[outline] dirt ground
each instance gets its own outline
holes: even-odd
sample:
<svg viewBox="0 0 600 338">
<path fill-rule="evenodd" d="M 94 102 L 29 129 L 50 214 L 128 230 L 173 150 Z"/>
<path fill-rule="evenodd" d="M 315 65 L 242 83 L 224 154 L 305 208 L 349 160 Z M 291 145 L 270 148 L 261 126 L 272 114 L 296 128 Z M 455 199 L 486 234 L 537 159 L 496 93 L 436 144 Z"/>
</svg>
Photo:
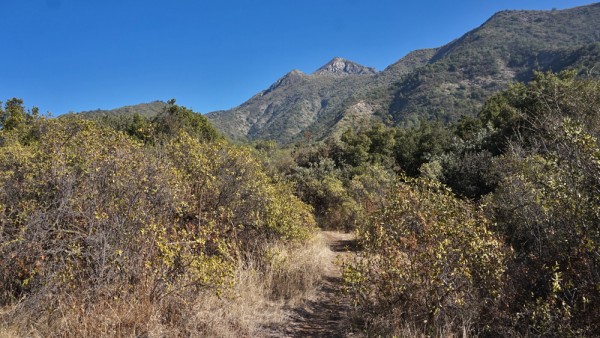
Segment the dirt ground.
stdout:
<svg viewBox="0 0 600 338">
<path fill-rule="evenodd" d="M 346 319 L 350 308 L 350 302 L 342 293 L 341 277 L 342 273 L 339 262 L 349 259 L 354 253 L 356 246 L 354 235 L 350 233 L 344 233 L 332 231 L 323 231 L 322 235 L 329 247 L 330 251 L 321 285 L 314 299 L 309 300 L 297 308 L 291 309 L 290 322 L 279 330 L 275 336 L 284 337 L 345 337 L 349 335 Z"/>
</svg>

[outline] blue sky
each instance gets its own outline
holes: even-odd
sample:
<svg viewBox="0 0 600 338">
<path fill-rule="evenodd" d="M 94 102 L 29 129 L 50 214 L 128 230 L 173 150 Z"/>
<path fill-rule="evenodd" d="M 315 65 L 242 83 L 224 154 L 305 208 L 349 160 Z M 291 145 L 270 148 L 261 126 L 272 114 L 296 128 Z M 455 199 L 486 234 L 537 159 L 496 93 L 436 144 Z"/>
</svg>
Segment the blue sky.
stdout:
<svg viewBox="0 0 600 338">
<path fill-rule="evenodd" d="M 460 2 L 436 0 L 407 1 L 391 0 L 264 0 L 224 0 L 218 1 L 180 0 L 0 0 L 0 100 L 16 97 L 23 98 L 27 107 L 35 106 L 54 115 L 75 111 L 112 108 L 157 100 L 176 98 L 178 103 L 203 113 L 237 106 L 294 68 L 310 73 L 337 55 L 380 70 L 415 49 L 440 46 L 479 26 L 495 12 L 505 9 L 562 9 L 591 3 L 577 0 L 473 0 Z"/>
</svg>

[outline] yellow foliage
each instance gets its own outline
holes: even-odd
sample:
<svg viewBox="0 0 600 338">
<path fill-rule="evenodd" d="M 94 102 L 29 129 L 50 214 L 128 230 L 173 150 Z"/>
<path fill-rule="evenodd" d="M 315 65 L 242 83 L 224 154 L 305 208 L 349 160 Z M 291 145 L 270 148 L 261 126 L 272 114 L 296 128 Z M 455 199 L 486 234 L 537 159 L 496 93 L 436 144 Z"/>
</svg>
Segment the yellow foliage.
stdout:
<svg viewBox="0 0 600 338">
<path fill-rule="evenodd" d="M 220 292 L 231 285 L 237 256 L 243 257 L 273 239 L 300 241 L 307 238 L 314 226 L 310 208 L 293 196 L 288 184 L 272 180 L 247 148 L 229 145 L 223 141 L 201 142 L 183 133 L 163 146 L 149 148 L 119 132 L 97 126 L 94 122 L 70 118 L 38 122 L 34 129 L 35 138 L 23 142 L 18 130 L 0 130 L 0 280 L 0 303 L 9 303 L 19 297 L 41 294 L 50 290 L 77 290 L 94 294 L 99 292 L 117 297 L 122 293 L 139 288 L 148 289 L 150 298 L 157 300 L 174 293 L 183 293 L 201 288 Z"/>
<path fill-rule="evenodd" d="M 402 327 L 417 327 L 427 334 L 438 328 L 445 327 L 457 332 L 479 316 L 482 309 L 499 294 L 501 279 L 505 268 L 502 244 L 489 230 L 489 222 L 480 211 L 466 202 L 455 198 L 449 190 L 438 183 L 425 179 L 406 179 L 393 190 L 391 202 L 372 218 L 366 226 L 358 229 L 359 239 L 365 251 L 356 262 L 346 267 L 344 276 L 348 290 L 363 313 L 368 313 L 367 322 L 387 322 L 387 335 Z"/>
</svg>

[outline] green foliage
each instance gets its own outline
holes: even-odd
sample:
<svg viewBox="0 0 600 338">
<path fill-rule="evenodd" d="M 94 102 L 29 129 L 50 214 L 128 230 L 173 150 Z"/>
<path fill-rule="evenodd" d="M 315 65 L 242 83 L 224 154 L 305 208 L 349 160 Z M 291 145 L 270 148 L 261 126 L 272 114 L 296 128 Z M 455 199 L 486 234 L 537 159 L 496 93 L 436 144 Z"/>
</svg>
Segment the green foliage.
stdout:
<svg viewBox="0 0 600 338">
<path fill-rule="evenodd" d="M 302 141 L 305 132 L 310 132 L 314 140 L 322 140 L 335 133 L 341 134 L 355 118 L 364 121 L 378 120 L 390 125 L 406 125 L 422 119 L 452 122 L 466 115 L 475 116 L 489 97 L 516 81 L 530 81 L 534 71 L 559 71 L 572 68 L 581 74 L 591 73 L 597 77 L 600 64 L 600 52 L 597 21 L 600 14 L 600 6 L 592 4 L 559 11 L 505 11 L 496 14 L 480 26 L 457 39 L 439 48 L 414 51 L 375 75 L 359 75 L 335 76 L 315 74 L 309 75 L 294 71 L 285 76 L 268 89 L 256 95 L 242 105 L 230 110 L 211 113 L 207 117 L 225 134 L 236 139 L 272 139 L 282 144 Z"/>
<path fill-rule="evenodd" d="M 148 119 L 151 119 L 165 111 L 169 104 L 162 101 L 152 101 L 154 102 L 140 104 L 131 106 L 127 106 L 110 110 L 103 110 L 99 109 L 91 111 L 86 111 L 78 113 L 86 118 L 96 120 L 100 120 L 109 119 L 107 120 L 117 119 L 122 117 L 129 118 L 136 114 Z"/>
<path fill-rule="evenodd" d="M 330 159 L 322 159 L 317 163 L 311 163 L 308 168 L 304 167 L 296 167 L 291 178 L 296 184 L 296 192 L 301 199 L 313 207 L 316 215 L 319 219 L 322 227 L 326 228 L 341 229 L 349 229 L 353 228 L 359 217 L 360 209 L 356 202 L 349 194 L 341 178 L 339 169 L 335 169 L 335 163 Z"/>
<path fill-rule="evenodd" d="M 451 131 L 439 122 L 431 122 L 423 121 L 416 127 L 399 129 L 396 134 L 395 149 L 396 162 L 408 175 L 415 176 L 419 174 L 419 168 L 424 164 L 443 153 L 451 143 L 452 139 Z"/>
<path fill-rule="evenodd" d="M 381 165 L 375 164 L 356 168 L 356 173 L 352 178 L 348 184 L 348 191 L 350 195 L 362 208 L 363 217 L 357 225 L 365 221 L 367 216 L 386 205 L 388 196 L 396 178 L 395 174 Z"/>
<path fill-rule="evenodd" d="M 169 105 L 166 111 L 156 116 L 153 120 L 156 131 L 159 137 L 163 135 L 168 138 L 175 136 L 182 132 L 185 132 L 191 136 L 200 140 L 210 141 L 218 139 L 220 136 L 216 129 L 209 123 L 208 119 L 200 114 L 196 113 L 189 109 L 175 104 L 175 100 L 170 100 Z"/>
<path fill-rule="evenodd" d="M 393 158 L 392 160 L 393 149 L 396 141 L 394 138 L 396 131 L 395 129 L 386 127 L 380 123 L 374 123 L 368 128 L 355 132 L 349 129 L 341 136 L 340 141 L 333 150 L 336 158 L 336 162 L 356 167 L 369 164 L 378 164 L 393 168 Z"/>
<path fill-rule="evenodd" d="M 529 84 L 514 84 L 488 101 L 478 118 L 464 118 L 455 124 L 434 126 L 428 123 L 396 131 L 396 164 L 413 176 L 423 176 L 429 179 L 408 179 L 386 197 L 383 207 L 364 227 L 357 227 L 365 252 L 358 261 L 348 267 L 345 277 L 350 292 L 364 318 L 367 330 L 385 335 L 421 332 L 428 334 L 445 335 L 471 325 L 472 333 L 508 336 L 596 336 L 598 331 L 597 301 L 600 239 L 598 197 L 600 177 L 600 81 L 577 78 L 575 72 L 564 72 L 559 74 L 537 73 Z M 431 179 L 445 183 L 461 196 L 479 199 L 487 214 L 487 218 L 475 207 L 455 197 Z M 493 273 L 476 280 L 474 271 Z M 484 254 L 477 248 L 487 248 L 498 255 Z M 463 295 L 460 287 L 470 290 Z M 494 258 L 497 264 L 484 260 Z"/>
<path fill-rule="evenodd" d="M 80 114 L 82 117 L 96 121 L 102 125 L 107 126 L 119 131 L 122 131 L 146 144 L 154 144 L 157 142 L 164 142 L 176 136 L 181 132 L 185 132 L 193 137 L 203 141 L 211 141 L 223 138 L 218 132 L 208 121 L 206 117 L 185 107 L 176 105 L 174 98 L 166 104 L 157 101 L 155 105 L 150 104 L 150 108 L 140 105 L 138 112 L 138 106 L 130 107 L 125 107 L 120 110 L 106 112 L 102 111 L 94 112 L 85 112 Z M 151 112 L 147 112 L 148 108 Z"/>
<path fill-rule="evenodd" d="M 4 106 L 4 110 L 0 109 L 0 128 L 7 130 L 16 129 L 23 126 L 39 117 L 38 109 L 33 107 L 32 111 L 26 111 L 23 105 L 23 100 L 21 99 L 14 98 L 7 101 Z"/>
<path fill-rule="evenodd" d="M 511 86 L 505 91 L 491 98 L 485 105 L 479 115 L 483 125 L 491 126 L 495 131 L 488 141 L 490 151 L 497 155 L 506 151 L 510 141 L 530 143 L 538 136 L 544 137 L 545 130 L 532 128 L 535 125 L 541 123 L 543 119 L 550 119 L 555 121 L 560 116 L 574 118 L 597 129 L 599 123 L 594 113 L 597 108 L 598 100 L 595 90 L 597 84 L 591 80 L 578 80 L 576 71 L 566 71 L 556 74 L 535 72 L 532 80 L 528 84 L 518 83 Z"/>
<path fill-rule="evenodd" d="M 32 137 L 31 125 L 40 119 L 39 110 L 35 107 L 30 110 L 28 110 L 24 107 L 22 99 L 13 98 L 4 103 L 4 109 L 2 109 L 2 103 L 0 100 L 0 130 L 9 131 L 19 131 L 20 133 L 16 134 L 25 142 Z"/>
<path fill-rule="evenodd" d="M 123 129 L 126 133 L 135 138 L 145 143 L 149 143 L 153 141 L 153 137 L 156 131 L 155 125 L 151 123 L 148 119 L 137 113 L 135 113 L 132 118 L 132 122 L 126 124 Z"/>
<path fill-rule="evenodd" d="M 330 138 L 323 144 L 297 149 L 293 155 L 295 162 L 289 172 L 289 176 L 296 184 L 296 192 L 301 199 L 312 206 L 323 228 L 344 229 L 352 229 L 364 222 L 369 214 L 384 204 L 392 182 L 395 177 L 393 152 L 395 129 L 385 127 L 381 124 L 374 124 L 358 131 L 347 130 L 339 139 Z"/>
<path fill-rule="evenodd" d="M 496 170 L 503 173 L 497 190 L 489 199 L 489 208 L 500 232 L 515 252 L 515 259 L 511 262 L 509 271 L 510 281 L 507 288 L 507 299 L 512 311 L 512 325 L 523 333 L 545 336 L 550 335 L 598 335 L 598 314 L 593 310 L 598 302 L 598 288 L 600 281 L 596 272 L 600 267 L 598 257 L 600 246 L 600 214 L 598 194 L 600 187 L 600 129 L 598 119 L 600 112 L 600 100 L 597 94 L 600 89 L 598 81 L 576 79 L 572 73 L 558 75 L 538 73 L 536 80 L 524 87 L 519 100 L 515 100 L 513 106 L 520 113 L 522 130 L 518 142 L 512 141 L 508 153 L 496 161 Z"/>
<path fill-rule="evenodd" d="M 489 230 L 490 222 L 473 206 L 454 197 L 450 191 L 433 181 L 422 179 L 406 179 L 393 190 L 391 201 L 366 224 L 358 229 L 359 240 L 364 250 L 356 261 L 347 266 L 344 276 L 347 289 L 355 301 L 368 329 L 384 335 L 397 334 L 403 328 L 414 328 L 426 334 L 443 334 L 438 329 L 445 328 L 448 332 L 460 332 L 461 328 L 484 321 L 485 308 L 491 306 L 500 294 L 505 255 L 500 240 Z"/>
<path fill-rule="evenodd" d="M 292 188 L 288 183 L 270 178 L 266 174 L 264 169 L 248 148 L 228 145 L 223 142 L 201 142 L 186 133 L 182 133 L 167 145 L 166 152 L 181 174 L 184 181 L 191 182 L 189 196 L 196 196 L 196 208 L 191 209 L 202 214 L 196 216 L 207 219 L 218 219 L 228 233 L 239 233 L 253 237 L 262 236 L 264 241 L 272 241 L 279 238 L 287 240 L 301 240 L 307 238 L 314 223 L 310 208 L 292 195 Z"/>
</svg>

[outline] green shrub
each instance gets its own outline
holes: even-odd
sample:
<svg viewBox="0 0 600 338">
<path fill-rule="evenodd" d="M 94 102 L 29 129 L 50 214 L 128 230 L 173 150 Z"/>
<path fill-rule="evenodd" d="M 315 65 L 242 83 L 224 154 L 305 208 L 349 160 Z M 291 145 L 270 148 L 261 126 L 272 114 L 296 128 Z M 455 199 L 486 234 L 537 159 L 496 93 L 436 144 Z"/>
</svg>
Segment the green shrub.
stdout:
<svg viewBox="0 0 600 338">
<path fill-rule="evenodd" d="M 600 187 L 600 129 L 597 122 L 600 104 L 595 94 L 598 90 L 598 82 L 563 79 L 548 75 L 527 87 L 527 97 L 535 97 L 522 107 L 523 118 L 521 123 L 527 127 L 526 139 L 519 143 L 513 142 L 508 153 L 496 161 L 496 171 L 502 173 L 498 188 L 489 199 L 488 208 L 497 226 L 497 231 L 504 236 L 516 255 L 509 265 L 506 301 L 510 309 L 508 325 L 517 329 L 520 334 L 549 335 L 585 335 L 594 336 L 599 333 L 597 308 L 600 279 L 596 272 L 600 268 L 598 256 L 600 248 L 600 214 L 598 194 Z"/>
</svg>

